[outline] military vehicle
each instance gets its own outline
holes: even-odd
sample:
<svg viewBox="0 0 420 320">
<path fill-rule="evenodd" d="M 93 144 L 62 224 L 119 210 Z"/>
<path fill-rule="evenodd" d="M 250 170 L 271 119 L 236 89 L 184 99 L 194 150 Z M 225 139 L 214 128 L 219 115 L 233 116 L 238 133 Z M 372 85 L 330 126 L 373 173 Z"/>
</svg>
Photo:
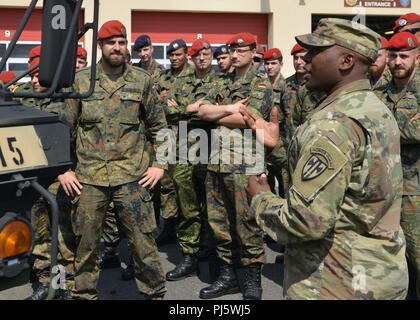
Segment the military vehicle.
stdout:
<svg viewBox="0 0 420 320">
<path fill-rule="evenodd" d="M 58 226 L 58 206 L 56 200 L 46 189 L 55 179 L 72 165 L 70 154 L 70 140 L 71 126 L 58 115 L 38 110 L 21 104 L 18 98 L 55 98 L 59 99 L 78 98 L 85 98 L 91 95 L 94 89 L 94 80 L 88 92 L 80 94 L 63 92 L 63 88 L 70 87 L 74 80 L 77 50 L 77 42 L 88 30 L 93 29 L 92 62 L 92 79 L 95 79 L 96 69 L 96 49 L 98 22 L 99 0 L 94 0 L 94 15 L 92 23 L 86 23 L 78 34 L 78 19 L 83 0 L 43 0 L 42 40 L 39 73 L 40 85 L 50 88 L 46 93 L 10 92 L 7 87 L 30 73 L 37 65 L 0 88 L 0 291 L 29 281 L 30 259 L 33 246 L 34 231 L 30 222 L 30 213 L 32 205 L 42 195 L 47 199 L 51 207 L 51 233 L 52 237 L 51 254 L 51 279 L 56 275 Z M 39 0 L 32 0 L 11 42 L 0 63 L 0 71 L 3 69 L 35 7 Z M 55 295 L 54 288 L 50 286 L 48 298 L 52 299 Z"/>
</svg>

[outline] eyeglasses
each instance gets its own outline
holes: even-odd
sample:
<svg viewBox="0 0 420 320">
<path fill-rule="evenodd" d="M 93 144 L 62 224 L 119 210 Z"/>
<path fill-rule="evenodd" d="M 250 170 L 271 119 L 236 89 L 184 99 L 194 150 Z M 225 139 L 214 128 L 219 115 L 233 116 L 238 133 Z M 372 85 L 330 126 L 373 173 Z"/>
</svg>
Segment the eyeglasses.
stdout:
<svg viewBox="0 0 420 320">
<path fill-rule="evenodd" d="M 247 52 L 252 50 L 251 49 L 247 49 L 233 48 L 229 48 L 229 50 L 230 54 L 234 54 L 236 51 L 239 55 L 243 55 Z"/>
<path fill-rule="evenodd" d="M 414 35 L 416 34 L 414 33 L 420 32 L 420 28 L 411 28 L 413 29 L 408 29 L 404 30 L 404 32 L 408 32 Z"/>
</svg>

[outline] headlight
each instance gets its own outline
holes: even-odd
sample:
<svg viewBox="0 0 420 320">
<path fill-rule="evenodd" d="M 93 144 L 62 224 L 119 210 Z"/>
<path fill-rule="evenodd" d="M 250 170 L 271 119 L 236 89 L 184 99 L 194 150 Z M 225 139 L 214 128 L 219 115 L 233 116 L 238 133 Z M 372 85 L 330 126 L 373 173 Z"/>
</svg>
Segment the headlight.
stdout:
<svg viewBox="0 0 420 320">
<path fill-rule="evenodd" d="M 13 220 L 8 223 L 1 229 L 0 234 L 0 259 L 12 257 L 26 252 L 31 250 L 32 242 L 32 234 L 30 226 L 26 223 L 22 221 L 18 220 Z"/>
</svg>

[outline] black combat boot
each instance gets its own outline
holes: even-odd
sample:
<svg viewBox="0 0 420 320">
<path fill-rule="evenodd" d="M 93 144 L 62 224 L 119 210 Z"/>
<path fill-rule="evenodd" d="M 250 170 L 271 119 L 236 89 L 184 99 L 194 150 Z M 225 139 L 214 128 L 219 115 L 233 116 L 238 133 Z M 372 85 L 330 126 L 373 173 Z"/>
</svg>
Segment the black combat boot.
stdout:
<svg viewBox="0 0 420 320">
<path fill-rule="evenodd" d="M 170 271 L 166 274 L 166 279 L 169 281 L 175 281 L 184 279 L 191 276 L 199 275 L 198 260 L 196 255 L 194 254 L 184 254 L 184 255 L 181 262 L 176 266 L 174 270 Z"/>
<path fill-rule="evenodd" d="M 261 269 L 262 265 L 259 263 L 255 263 L 247 266 L 246 269 L 244 287 L 244 295 L 243 293 L 244 300 L 261 300 L 262 293 L 261 280 Z"/>
<path fill-rule="evenodd" d="M 176 243 L 177 241 L 176 229 L 177 219 L 175 218 L 171 218 L 169 219 L 163 219 L 164 222 L 162 231 L 156 239 L 156 243 L 158 246 L 166 244 Z"/>
<path fill-rule="evenodd" d="M 58 292 L 58 299 L 61 300 L 72 300 L 72 298 L 70 290 L 66 289 L 59 289 Z"/>
<path fill-rule="evenodd" d="M 26 300 L 44 300 L 47 298 L 49 290 L 49 284 L 47 283 L 39 283 L 39 284 L 31 296 L 25 299 Z"/>
<path fill-rule="evenodd" d="M 240 288 L 232 265 L 227 264 L 223 262 L 220 265 L 220 271 L 218 279 L 210 286 L 202 289 L 199 295 L 201 299 L 210 299 L 219 297 L 224 295 L 238 293 L 240 292 Z"/>
<path fill-rule="evenodd" d="M 113 246 L 108 246 L 105 244 L 103 252 L 99 255 L 99 268 L 102 269 L 111 268 L 115 268 L 120 266 L 120 262 L 117 251 L 117 248 Z"/>
<path fill-rule="evenodd" d="M 126 269 L 122 271 L 122 272 L 121 276 L 123 280 L 127 281 L 135 279 L 135 274 L 134 261 L 132 255 L 131 255 Z"/>
</svg>

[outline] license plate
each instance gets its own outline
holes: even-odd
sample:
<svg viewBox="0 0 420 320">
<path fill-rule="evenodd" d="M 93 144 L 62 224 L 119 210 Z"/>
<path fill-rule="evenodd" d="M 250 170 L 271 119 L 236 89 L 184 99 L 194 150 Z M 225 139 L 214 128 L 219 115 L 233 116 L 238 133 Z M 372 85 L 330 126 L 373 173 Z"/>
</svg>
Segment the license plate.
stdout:
<svg viewBox="0 0 420 320">
<path fill-rule="evenodd" d="M 3 172 L 41 166 L 48 166 L 48 162 L 43 149 L 41 141 L 37 135 L 33 126 L 22 126 L 16 127 L 0 128 L 0 172 Z"/>
</svg>

